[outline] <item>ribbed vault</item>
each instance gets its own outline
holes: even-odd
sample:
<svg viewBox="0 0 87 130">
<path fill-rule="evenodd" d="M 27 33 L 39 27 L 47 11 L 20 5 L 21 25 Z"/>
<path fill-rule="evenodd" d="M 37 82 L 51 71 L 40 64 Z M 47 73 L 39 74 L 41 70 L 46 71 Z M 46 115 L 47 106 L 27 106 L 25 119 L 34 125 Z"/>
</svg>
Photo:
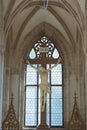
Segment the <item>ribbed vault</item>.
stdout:
<svg viewBox="0 0 87 130">
<path fill-rule="evenodd" d="M 27 1 L 21 0 L 17 1 L 13 0 L 6 0 L 8 1 L 3 0 L 3 8 L 5 23 L 5 35 L 6 39 L 8 39 L 8 35 L 11 29 L 12 29 L 13 40 L 10 46 L 11 47 L 15 50 L 19 43 L 23 43 L 22 42 L 24 39 L 35 27 L 44 22 L 48 23 L 53 26 L 62 33 L 63 37 L 65 37 L 66 40 L 71 43 L 74 49 L 75 49 L 76 41 L 76 35 L 78 29 L 79 31 L 82 37 L 83 34 L 84 24 L 83 25 L 84 19 L 84 12 L 80 5 L 80 2 L 77 1 L 73 2 L 70 0 L 69 2 L 64 0 L 49 0 L 48 8 L 47 9 L 43 9 L 43 1 L 41 0 L 25 0 Z M 35 20 L 35 24 L 34 22 Z M 31 27 L 32 25 L 32 29 Z"/>
</svg>

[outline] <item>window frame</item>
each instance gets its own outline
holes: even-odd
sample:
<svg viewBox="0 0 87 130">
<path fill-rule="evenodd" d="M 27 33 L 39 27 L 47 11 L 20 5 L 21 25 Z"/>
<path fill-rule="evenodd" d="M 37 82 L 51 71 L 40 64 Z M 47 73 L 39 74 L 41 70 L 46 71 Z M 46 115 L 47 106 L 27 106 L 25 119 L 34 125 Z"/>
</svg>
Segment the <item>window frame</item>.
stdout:
<svg viewBox="0 0 87 130">
<path fill-rule="evenodd" d="M 64 86 L 63 86 L 63 64 L 61 62 L 62 70 L 61 70 L 61 73 L 62 73 L 62 84 L 60 86 L 62 86 L 62 120 L 63 120 L 62 124 L 63 123 L 62 126 L 53 126 L 50 124 L 50 128 L 64 128 Z M 36 128 L 38 124 L 38 116 L 37 116 L 37 125 L 36 126 L 27 126 L 25 125 L 25 118 L 24 118 L 24 127 L 26 127 L 26 128 Z M 39 88 L 39 76 L 37 71 L 37 80 L 38 82 L 37 82 L 37 96 L 39 92 L 38 92 L 38 88 Z M 40 106 L 38 105 L 38 98 L 37 98 L 37 115 L 38 115 L 38 106 Z M 25 103 L 26 103 L 26 99 L 24 98 L 25 101 L 24 102 L 24 106 L 25 106 Z M 25 107 L 24 107 L 24 117 L 25 117 Z M 25 85 L 25 88 L 26 88 L 26 86 L 29 86 L 29 85 Z M 25 79 L 26 79 L 26 74 L 25 74 Z M 58 50 L 57 47 L 55 47 L 57 49 L 58 52 Z M 25 67 L 25 71 L 26 71 L 26 67 Z M 26 93 L 26 89 L 25 89 L 25 93 Z M 39 66 L 39 64 L 36 65 Z M 51 81 L 51 78 L 50 78 L 50 81 Z M 57 85 L 58 87 L 59 85 Z M 33 48 L 31 49 L 32 50 Z M 35 85 L 32 85 L 35 86 Z M 26 95 L 25 95 L 26 98 Z M 34 49 L 35 50 L 35 48 Z M 51 95 L 50 96 L 51 97 Z M 50 101 L 51 102 L 51 100 Z M 29 55 L 29 54 L 28 54 Z M 39 57 L 40 58 L 40 57 Z M 26 65 L 27 66 L 27 65 Z M 50 76 L 51 77 L 51 76 Z M 30 85 L 31 86 L 31 85 Z M 52 86 L 53 86 L 53 85 Z M 51 104 L 51 103 L 50 103 Z M 51 109 L 51 108 L 50 108 Z M 51 110 L 50 110 L 51 111 Z M 51 113 L 50 113 L 51 114 Z M 51 121 L 50 122 L 51 122 Z"/>
</svg>

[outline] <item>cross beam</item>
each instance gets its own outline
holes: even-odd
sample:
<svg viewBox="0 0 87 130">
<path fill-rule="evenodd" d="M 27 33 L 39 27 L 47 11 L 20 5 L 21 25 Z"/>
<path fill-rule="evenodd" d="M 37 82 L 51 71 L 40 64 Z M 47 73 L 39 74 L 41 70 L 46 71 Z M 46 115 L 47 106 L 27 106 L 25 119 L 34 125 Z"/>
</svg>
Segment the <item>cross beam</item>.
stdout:
<svg viewBox="0 0 87 130">
<path fill-rule="evenodd" d="M 35 58 L 37 59 L 31 59 L 27 58 L 25 61 L 26 63 L 26 60 L 30 60 L 28 61 L 32 64 L 42 64 L 40 65 L 47 64 L 56 64 L 58 60 L 59 59 L 46 58 L 41 57 L 43 58 L 39 59 Z M 60 63 L 61 63 L 61 62 L 60 61 Z"/>
<path fill-rule="evenodd" d="M 26 60 L 30 60 L 28 61 L 32 64 L 41 64 L 42 66 L 46 66 L 46 64 L 56 64 L 58 60 L 58 58 L 56 59 L 47 57 L 47 55 L 46 57 L 47 49 L 45 45 L 46 44 L 42 44 L 41 49 L 40 47 L 41 58 L 29 59 L 28 57 L 25 61 L 26 63 Z M 62 62 L 61 60 L 60 64 Z M 45 50 L 46 50 L 46 51 L 45 52 Z"/>
</svg>

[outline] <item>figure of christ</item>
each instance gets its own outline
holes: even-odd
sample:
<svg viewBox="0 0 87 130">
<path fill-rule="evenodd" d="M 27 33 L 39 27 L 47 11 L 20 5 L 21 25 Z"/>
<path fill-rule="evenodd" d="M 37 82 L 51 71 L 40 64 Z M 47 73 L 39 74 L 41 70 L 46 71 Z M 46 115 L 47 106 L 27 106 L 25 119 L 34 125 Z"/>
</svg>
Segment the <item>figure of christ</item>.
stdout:
<svg viewBox="0 0 87 130">
<path fill-rule="evenodd" d="M 26 63 L 30 65 L 32 67 L 38 72 L 39 72 L 40 76 L 41 82 L 39 85 L 40 89 L 40 99 L 41 111 L 43 112 L 45 110 L 45 106 L 47 93 L 50 94 L 51 94 L 50 85 L 48 82 L 48 72 L 49 72 L 60 63 L 61 59 L 61 56 L 60 58 L 59 56 L 58 61 L 55 65 L 50 68 L 46 69 L 45 68 L 41 66 L 36 68 L 36 67 L 31 64 L 30 63 L 28 59 L 26 62 Z"/>
</svg>

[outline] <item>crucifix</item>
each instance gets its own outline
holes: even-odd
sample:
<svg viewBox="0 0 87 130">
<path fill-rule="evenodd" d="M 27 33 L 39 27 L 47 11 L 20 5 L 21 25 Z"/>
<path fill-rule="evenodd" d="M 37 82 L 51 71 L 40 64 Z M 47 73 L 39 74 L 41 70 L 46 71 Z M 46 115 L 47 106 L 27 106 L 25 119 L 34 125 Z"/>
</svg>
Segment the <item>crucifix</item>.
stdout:
<svg viewBox="0 0 87 130">
<path fill-rule="evenodd" d="M 50 94 L 51 94 L 50 88 L 50 84 L 48 82 L 48 72 L 49 72 L 61 62 L 61 58 L 60 57 L 56 59 L 51 58 L 47 57 L 47 53 L 49 50 L 49 48 L 45 46 L 47 45 L 43 43 L 41 43 L 41 45 L 39 49 L 39 53 L 40 52 L 41 56 L 42 57 L 38 58 L 33 59 L 35 60 L 27 58 L 26 61 L 26 63 L 30 65 L 32 67 L 38 72 L 39 72 L 40 76 L 41 82 L 39 85 L 40 89 L 40 99 L 41 113 L 41 123 L 47 124 L 46 123 L 46 118 L 45 114 L 46 116 L 46 101 L 47 93 Z M 53 66 L 47 69 L 46 70 L 46 65 L 48 64 L 54 64 Z M 31 64 L 41 64 L 41 65 L 40 67 L 36 67 Z M 44 119 L 43 121 L 44 118 L 42 117 L 45 117 L 45 121 Z"/>
</svg>

